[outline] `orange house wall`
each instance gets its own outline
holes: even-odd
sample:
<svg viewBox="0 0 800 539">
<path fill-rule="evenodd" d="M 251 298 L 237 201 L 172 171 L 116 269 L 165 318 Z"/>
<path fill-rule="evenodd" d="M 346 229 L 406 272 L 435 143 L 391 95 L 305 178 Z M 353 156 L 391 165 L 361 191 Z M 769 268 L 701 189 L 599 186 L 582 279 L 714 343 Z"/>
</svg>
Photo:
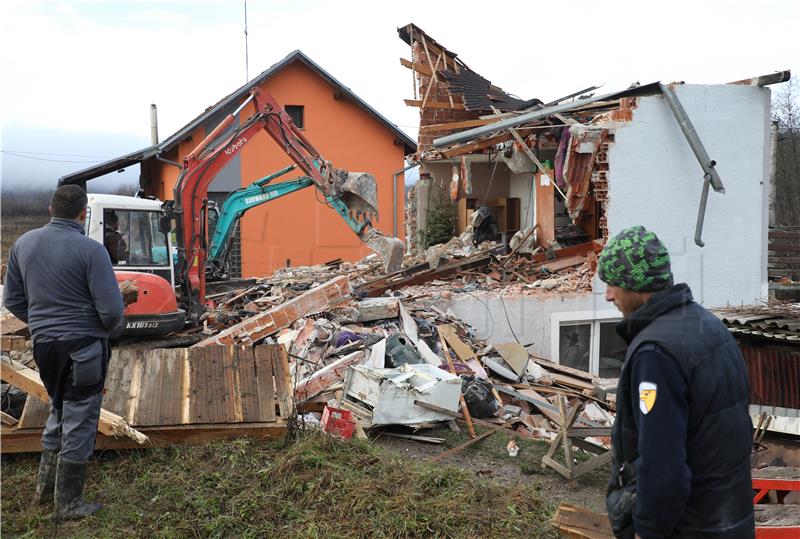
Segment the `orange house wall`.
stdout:
<svg viewBox="0 0 800 539">
<path fill-rule="evenodd" d="M 283 105 L 304 105 L 304 134 L 320 153 L 337 167 L 356 172 L 369 172 L 377 179 L 379 216 L 373 225 L 390 236 L 393 228 L 392 174 L 404 166 L 404 146 L 394 144 L 395 135 L 360 107 L 346 99 L 334 100 L 335 88 L 304 64 L 296 61 L 264 81 L 260 87 Z M 359 260 L 371 252 L 357 237 L 335 211 L 323 204 L 323 196 L 311 187 L 252 209 L 241 219 L 242 277 L 266 276 L 289 261 L 292 266 L 318 264 L 337 258 L 349 261 Z M 266 132 L 261 132 L 240 153 L 242 186 L 293 163 Z M 178 168 L 164 164 L 152 188 L 160 199 L 171 199 Z M 404 180 L 400 174 L 396 192 L 398 237 L 404 240 Z M 201 126 L 192 133 L 192 141 L 180 143 L 178 162 L 205 136 Z M 245 120 L 254 110 L 248 105 L 240 115 L 240 121 Z M 284 181 L 300 175 L 296 171 L 275 181 Z"/>
</svg>

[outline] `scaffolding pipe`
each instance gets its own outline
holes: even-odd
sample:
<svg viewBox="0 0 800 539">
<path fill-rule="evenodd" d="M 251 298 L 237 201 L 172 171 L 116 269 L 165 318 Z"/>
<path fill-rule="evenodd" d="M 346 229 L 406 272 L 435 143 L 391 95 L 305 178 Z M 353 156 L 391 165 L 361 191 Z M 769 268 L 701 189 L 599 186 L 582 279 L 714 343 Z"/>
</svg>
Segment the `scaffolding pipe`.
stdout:
<svg viewBox="0 0 800 539">
<path fill-rule="evenodd" d="M 691 121 L 673 89 L 667 85 L 659 83 L 660 88 L 672 112 L 688 143 L 695 155 L 704 173 L 704 179 L 694 238 L 695 244 L 703 248 L 705 244 L 702 240 L 702 234 L 709 190 L 710 185 L 717 193 L 725 194 L 725 188 L 715 168 L 716 162 L 710 158 Z"/>
<path fill-rule="evenodd" d="M 488 134 L 505 130 L 519 125 L 548 117 L 558 113 L 565 112 L 599 101 L 619 96 L 624 93 L 619 91 L 601 95 L 540 109 L 499 121 L 494 123 L 438 138 L 433 141 L 433 149 L 473 139 Z"/>
</svg>

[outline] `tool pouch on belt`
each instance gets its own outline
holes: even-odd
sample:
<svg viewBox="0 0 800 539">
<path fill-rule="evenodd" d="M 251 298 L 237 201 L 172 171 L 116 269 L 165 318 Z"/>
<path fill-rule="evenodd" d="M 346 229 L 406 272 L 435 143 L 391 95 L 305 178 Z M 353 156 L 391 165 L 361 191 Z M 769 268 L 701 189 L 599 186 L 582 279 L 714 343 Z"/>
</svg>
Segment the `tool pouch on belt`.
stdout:
<svg viewBox="0 0 800 539">
<path fill-rule="evenodd" d="M 633 523 L 633 514 L 636 498 L 636 481 L 635 472 L 627 470 L 624 465 L 620 470 L 614 465 L 606 497 L 606 505 L 608 516 L 614 535 L 618 539 L 634 539 L 635 535 Z"/>
<path fill-rule="evenodd" d="M 72 360 L 72 386 L 79 387 L 94 386 L 101 382 L 103 378 L 103 364 L 105 352 L 101 340 L 95 340 L 92 344 L 70 353 L 70 357 Z"/>
</svg>

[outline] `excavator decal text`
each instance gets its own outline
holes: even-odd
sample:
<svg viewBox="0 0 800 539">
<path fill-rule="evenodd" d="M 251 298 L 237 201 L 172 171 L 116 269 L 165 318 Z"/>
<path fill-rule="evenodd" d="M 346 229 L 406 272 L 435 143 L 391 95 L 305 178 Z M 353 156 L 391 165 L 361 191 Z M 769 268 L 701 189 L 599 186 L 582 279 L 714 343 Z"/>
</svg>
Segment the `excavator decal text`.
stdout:
<svg viewBox="0 0 800 539">
<path fill-rule="evenodd" d="M 254 196 L 245 198 L 244 201 L 247 204 L 251 204 L 255 202 L 267 200 L 271 199 L 273 197 L 273 193 L 265 193 L 258 195 Z"/>
<path fill-rule="evenodd" d="M 243 147 L 247 142 L 247 138 L 243 137 L 238 140 L 225 149 L 225 154 L 229 156 Z"/>
</svg>

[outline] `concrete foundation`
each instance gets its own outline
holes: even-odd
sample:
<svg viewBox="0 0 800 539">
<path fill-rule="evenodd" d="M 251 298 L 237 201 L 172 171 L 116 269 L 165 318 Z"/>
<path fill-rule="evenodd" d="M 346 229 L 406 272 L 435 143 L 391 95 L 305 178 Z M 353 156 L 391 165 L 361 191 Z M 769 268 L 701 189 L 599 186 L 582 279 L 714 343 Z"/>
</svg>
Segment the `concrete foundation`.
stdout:
<svg viewBox="0 0 800 539">
<path fill-rule="evenodd" d="M 471 325 L 475 329 L 477 338 L 485 339 L 495 344 L 520 341 L 523 345 L 531 345 L 527 349 L 532 353 L 545 358 L 559 360 L 551 357 L 552 321 L 554 313 L 576 313 L 576 319 L 605 318 L 612 316 L 622 317 L 612 304 L 606 302 L 601 293 L 586 293 L 567 296 L 522 296 L 496 297 L 462 296 L 447 300 L 438 300 L 435 304 L 443 310 L 451 309 L 456 316 Z"/>
</svg>

